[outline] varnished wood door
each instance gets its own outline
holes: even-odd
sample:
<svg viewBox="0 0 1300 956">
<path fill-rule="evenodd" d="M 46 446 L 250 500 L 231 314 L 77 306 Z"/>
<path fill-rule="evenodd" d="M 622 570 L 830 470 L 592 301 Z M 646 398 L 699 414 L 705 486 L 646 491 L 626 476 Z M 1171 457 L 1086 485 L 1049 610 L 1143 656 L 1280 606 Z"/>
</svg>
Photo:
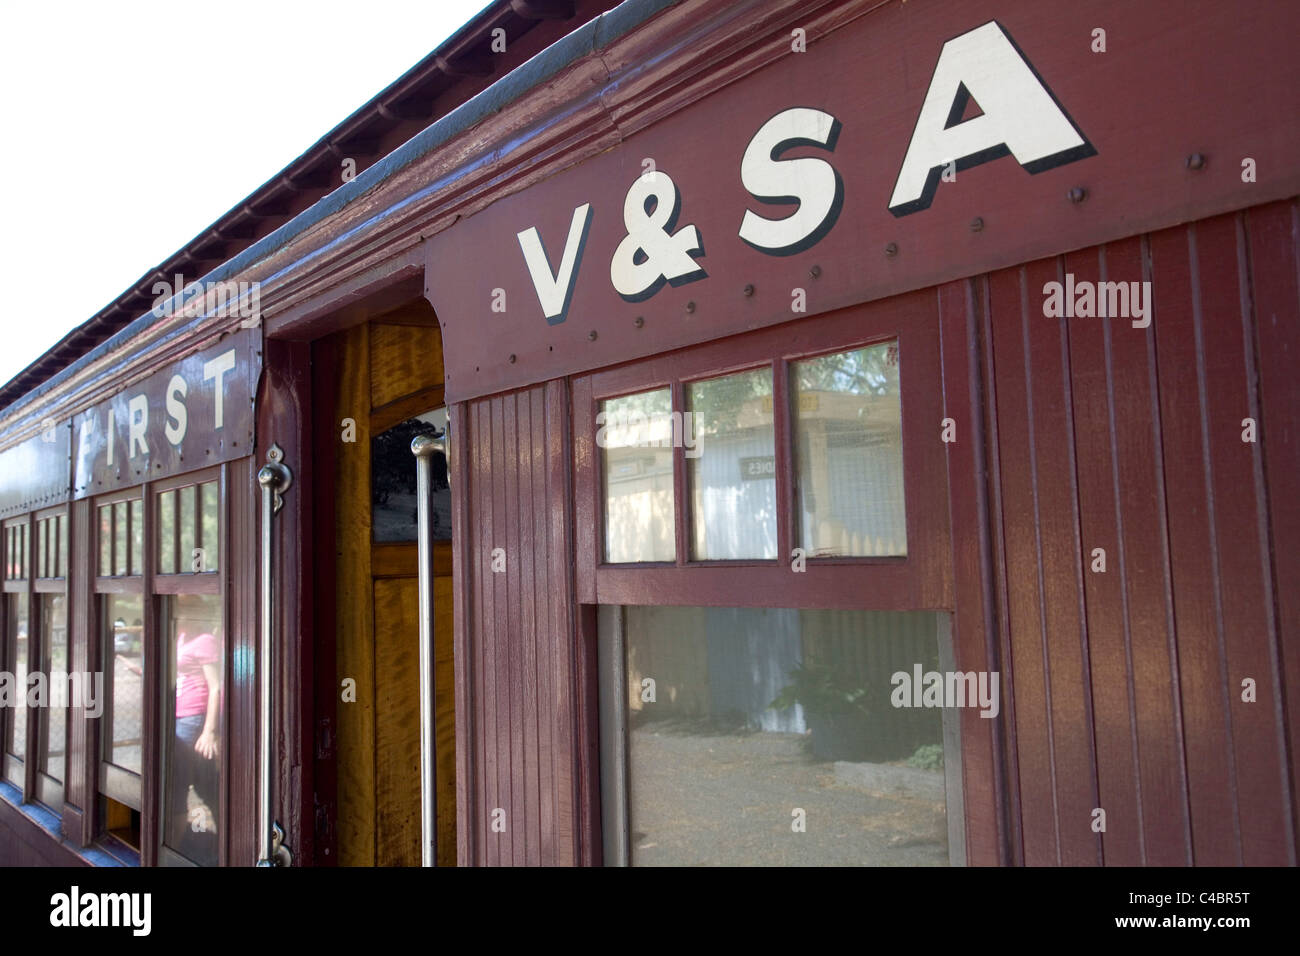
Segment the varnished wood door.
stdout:
<svg viewBox="0 0 1300 956">
<path fill-rule="evenodd" d="M 336 667 L 340 685 L 337 713 L 337 846 L 340 865 L 420 865 L 420 747 L 417 546 L 416 541 L 376 542 L 375 505 L 380 496 L 373 483 L 372 440 L 404 422 L 443 405 L 441 333 L 431 309 L 422 300 L 337 334 L 332 350 L 338 369 L 334 419 L 336 448 L 317 459 L 334 461 Z M 434 542 L 434 615 L 437 842 L 439 865 L 455 865 L 455 780 L 451 541 Z M 348 700 L 347 679 L 355 680 L 355 700 Z M 410 476 L 415 476 L 415 458 L 409 457 Z"/>
</svg>

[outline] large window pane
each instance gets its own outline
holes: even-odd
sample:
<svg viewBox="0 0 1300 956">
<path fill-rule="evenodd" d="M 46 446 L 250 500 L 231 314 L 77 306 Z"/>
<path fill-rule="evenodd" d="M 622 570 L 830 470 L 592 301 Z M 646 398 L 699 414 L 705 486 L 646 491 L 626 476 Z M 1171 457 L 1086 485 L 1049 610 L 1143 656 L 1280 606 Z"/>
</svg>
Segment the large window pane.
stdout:
<svg viewBox="0 0 1300 956">
<path fill-rule="evenodd" d="M 696 446 L 687 457 L 691 492 L 692 558 L 698 560 L 776 558 L 776 533 L 775 450 L 771 369 L 765 368 L 690 384 L 687 389 L 689 410 L 693 413 Z"/>
<path fill-rule="evenodd" d="M 800 544 L 808 556 L 901 556 L 907 553 L 901 429 L 898 346 L 893 342 L 792 363 L 792 397 L 794 409 L 800 533 Z"/>
<path fill-rule="evenodd" d="M 47 706 L 40 708 L 40 758 L 37 769 L 58 782 L 64 781 L 65 762 L 67 699 L 58 699 L 55 694 L 65 694 L 64 690 L 55 690 L 55 684 L 62 684 L 69 695 L 72 689 L 66 684 L 68 668 L 67 599 L 63 594 L 41 594 L 40 598 L 43 669 L 48 689 Z"/>
<path fill-rule="evenodd" d="M 7 613 L 5 636 L 7 644 L 5 658 L 6 666 L 13 674 L 15 687 L 25 689 L 27 685 L 29 641 L 28 595 L 24 593 L 5 594 Z M 9 718 L 6 723 L 5 751 L 21 759 L 26 753 L 27 710 L 23 699 L 14 707 L 8 710 Z"/>
<path fill-rule="evenodd" d="M 602 401 L 596 441 L 601 450 L 605 501 L 606 561 L 612 563 L 641 562 L 666 562 L 675 561 L 675 532 L 672 449 L 676 434 L 680 439 L 680 417 L 674 423 L 669 388 Z"/>
<path fill-rule="evenodd" d="M 163 634 L 168 653 L 165 709 L 167 733 L 165 749 L 164 845 L 198 865 L 215 866 L 218 862 L 217 822 L 220 818 L 221 766 L 226 742 L 221 739 L 224 636 L 220 597 L 216 595 L 177 595 L 163 600 Z"/>
<path fill-rule="evenodd" d="M 107 700 L 103 716 L 103 754 L 107 762 L 137 774 L 142 772 L 142 729 L 144 650 L 143 641 L 143 600 L 140 595 L 121 594 L 103 596 L 104 660 L 112 663 L 105 667 L 107 685 L 105 691 Z"/>
<path fill-rule="evenodd" d="M 957 787 L 956 711 L 938 706 L 896 706 L 897 674 L 938 673 L 947 623 L 937 613 L 692 607 L 627 607 L 619 629 L 601 609 L 602 674 L 618 674 L 604 663 L 621 648 L 622 681 L 602 680 L 602 696 L 614 692 L 627 719 L 624 801 L 611 799 L 610 774 L 620 775 L 622 759 L 603 759 L 607 808 L 616 817 L 626 808 L 627 857 L 635 865 L 944 865 L 949 864 L 948 779 Z M 615 721 L 602 719 L 606 757 L 611 757 L 609 728 Z"/>
</svg>

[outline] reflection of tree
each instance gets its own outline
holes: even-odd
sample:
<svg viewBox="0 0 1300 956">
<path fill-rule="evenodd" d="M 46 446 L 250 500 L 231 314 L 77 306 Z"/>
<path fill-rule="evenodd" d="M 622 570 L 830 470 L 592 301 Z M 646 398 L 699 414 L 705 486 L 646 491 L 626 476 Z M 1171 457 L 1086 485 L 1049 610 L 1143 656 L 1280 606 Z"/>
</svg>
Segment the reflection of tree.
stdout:
<svg viewBox="0 0 1300 956">
<path fill-rule="evenodd" d="M 797 387 L 801 390 L 816 390 L 879 395 L 896 394 L 898 386 L 898 350 L 895 342 L 878 345 L 856 350 L 817 357 L 795 363 Z"/>
<path fill-rule="evenodd" d="M 416 493 L 415 459 L 411 452 L 411 442 L 417 435 L 434 433 L 435 428 L 427 422 L 413 418 L 397 424 L 372 439 L 372 495 L 374 504 L 384 505 L 392 493 Z M 435 451 L 431 458 L 433 491 L 449 488 L 446 456 Z"/>
</svg>

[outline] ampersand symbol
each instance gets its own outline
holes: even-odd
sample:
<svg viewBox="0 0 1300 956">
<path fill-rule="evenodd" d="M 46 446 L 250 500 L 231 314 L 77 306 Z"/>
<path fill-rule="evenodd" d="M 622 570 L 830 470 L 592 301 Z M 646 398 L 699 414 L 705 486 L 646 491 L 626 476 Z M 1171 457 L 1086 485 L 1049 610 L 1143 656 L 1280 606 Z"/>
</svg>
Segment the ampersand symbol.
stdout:
<svg viewBox="0 0 1300 956">
<path fill-rule="evenodd" d="M 705 251 L 697 227 L 688 225 L 675 232 L 681 201 L 680 193 L 670 177 L 664 172 L 656 170 L 639 176 L 626 193 L 623 217 L 627 234 L 615 251 L 610 268 L 611 283 L 622 298 L 630 302 L 641 302 L 651 297 L 667 282 L 674 287 L 708 276 L 706 272 L 694 259 Z"/>
</svg>

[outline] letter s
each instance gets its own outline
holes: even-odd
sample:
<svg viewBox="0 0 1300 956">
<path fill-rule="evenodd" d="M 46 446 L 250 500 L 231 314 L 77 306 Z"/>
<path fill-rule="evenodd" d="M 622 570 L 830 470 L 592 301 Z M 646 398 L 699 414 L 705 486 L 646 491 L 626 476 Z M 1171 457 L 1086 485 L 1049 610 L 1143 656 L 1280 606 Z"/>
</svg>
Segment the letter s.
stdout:
<svg viewBox="0 0 1300 956">
<path fill-rule="evenodd" d="M 760 127 L 746 148 L 741 164 L 741 180 L 746 189 L 761 202 L 773 205 L 798 205 L 798 209 L 786 218 L 775 220 L 764 218 L 747 209 L 738 233 L 741 239 L 761 252 L 776 256 L 792 255 L 811 247 L 823 238 L 835 224 L 843 204 L 843 185 L 841 177 L 831 164 L 823 159 L 808 157 L 780 160 L 781 153 L 798 146 L 817 146 L 833 152 L 842 125 L 831 114 L 811 108 L 791 108 L 775 115 Z"/>
</svg>

